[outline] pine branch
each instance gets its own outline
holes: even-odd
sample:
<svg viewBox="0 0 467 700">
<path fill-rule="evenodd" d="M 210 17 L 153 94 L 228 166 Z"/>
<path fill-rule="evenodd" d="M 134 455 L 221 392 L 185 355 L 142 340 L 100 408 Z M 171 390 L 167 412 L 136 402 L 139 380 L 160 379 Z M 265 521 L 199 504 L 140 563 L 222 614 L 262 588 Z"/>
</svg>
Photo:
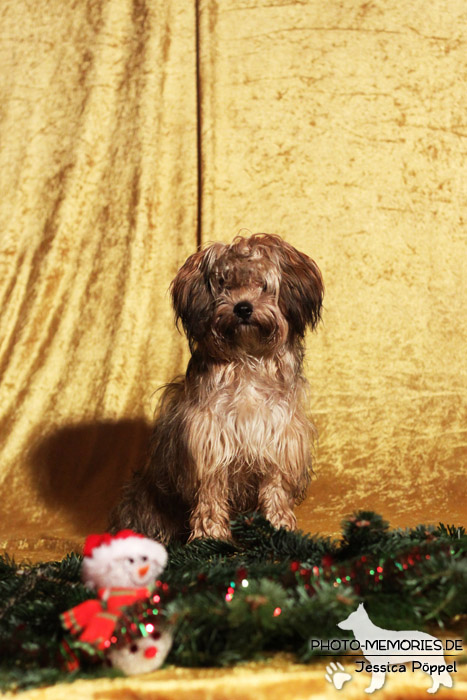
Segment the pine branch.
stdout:
<svg viewBox="0 0 467 700">
<path fill-rule="evenodd" d="M 150 618 L 168 620 L 173 627 L 175 639 L 169 662 L 191 666 L 232 664 L 279 650 L 293 651 L 300 660 L 311 660 L 310 638 L 335 638 L 343 634 L 336 625 L 364 600 L 371 619 L 382 627 L 423 629 L 432 624 L 447 627 L 467 612 L 467 536 L 464 528 L 444 525 L 391 530 L 378 514 L 361 510 L 343 522 L 341 540 L 276 529 L 258 513 L 241 516 L 232 523 L 233 542 L 206 540 L 171 547 L 169 564 L 164 574 L 152 614 L 146 601 L 127 609 L 116 635 L 117 645 L 126 643 Z M 102 655 L 69 636 L 65 642 L 81 667 L 71 675 L 66 669 L 67 656 L 63 649 L 64 637 L 58 614 L 93 596 L 80 582 L 81 557 L 71 553 L 61 561 L 34 565 L 18 565 L 9 557 L 0 557 L 0 687 L 15 690 L 77 677 L 93 677 L 110 672 L 102 664 Z"/>
</svg>

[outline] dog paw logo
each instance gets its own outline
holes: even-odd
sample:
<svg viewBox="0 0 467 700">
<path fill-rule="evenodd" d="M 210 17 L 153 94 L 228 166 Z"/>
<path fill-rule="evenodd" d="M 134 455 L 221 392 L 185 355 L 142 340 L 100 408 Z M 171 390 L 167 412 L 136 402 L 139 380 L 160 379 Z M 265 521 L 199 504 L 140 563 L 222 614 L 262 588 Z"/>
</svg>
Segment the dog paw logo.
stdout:
<svg viewBox="0 0 467 700">
<path fill-rule="evenodd" d="M 345 671 L 344 667 L 338 662 L 337 663 L 331 662 L 329 666 L 325 667 L 327 672 L 325 676 L 326 680 L 330 683 L 334 685 L 337 690 L 341 690 L 344 684 L 351 679 L 351 675 Z"/>
</svg>

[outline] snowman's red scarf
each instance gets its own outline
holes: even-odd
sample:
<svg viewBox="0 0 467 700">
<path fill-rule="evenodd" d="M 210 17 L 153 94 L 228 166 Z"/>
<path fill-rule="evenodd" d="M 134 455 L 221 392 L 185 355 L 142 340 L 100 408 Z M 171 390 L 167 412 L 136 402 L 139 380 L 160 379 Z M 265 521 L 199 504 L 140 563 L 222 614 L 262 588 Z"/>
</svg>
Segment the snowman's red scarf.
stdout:
<svg viewBox="0 0 467 700">
<path fill-rule="evenodd" d="M 62 626 L 73 635 L 78 636 L 81 641 L 90 643 L 98 649 L 102 650 L 109 646 L 110 640 L 115 630 L 117 622 L 124 608 L 150 596 L 151 590 L 147 588 L 102 588 L 98 590 L 98 598 L 85 601 L 60 615 Z"/>
</svg>

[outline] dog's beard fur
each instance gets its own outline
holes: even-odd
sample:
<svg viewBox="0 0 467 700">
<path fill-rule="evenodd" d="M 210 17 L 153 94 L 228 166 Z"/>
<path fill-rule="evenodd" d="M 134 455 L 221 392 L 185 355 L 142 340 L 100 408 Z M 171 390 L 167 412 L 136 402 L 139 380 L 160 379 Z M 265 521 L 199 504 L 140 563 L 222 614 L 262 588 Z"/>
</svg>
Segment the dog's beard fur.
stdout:
<svg viewBox="0 0 467 700">
<path fill-rule="evenodd" d="M 174 309 L 188 337 L 192 354 L 186 376 L 166 387 L 155 426 L 148 461 L 143 469 L 136 472 L 112 518 L 112 528 L 128 527 L 164 541 L 207 536 L 225 538 L 230 537 L 229 520 L 238 512 L 259 508 L 275 526 L 295 527 L 294 504 L 304 496 L 311 472 L 310 444 L 313 428 L 304 411 L 307 384 L 301 370 L 303 357 L 303 336 L 307 326 L 314 327 L 319 319 L 323 288 L 320 272 L 313 261 L 276 236 L 257 234 L 247 239 L 238 236 L 231 245 L 215 244 L 189 258 L 172 283 Z"/>
</svg>

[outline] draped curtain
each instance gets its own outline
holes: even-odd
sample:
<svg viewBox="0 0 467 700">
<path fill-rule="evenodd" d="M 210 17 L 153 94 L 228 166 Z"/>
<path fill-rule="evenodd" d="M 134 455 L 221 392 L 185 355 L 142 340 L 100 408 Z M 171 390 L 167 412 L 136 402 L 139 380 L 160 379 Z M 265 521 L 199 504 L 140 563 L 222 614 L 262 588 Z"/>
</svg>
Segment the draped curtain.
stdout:
<svg viewBox="0 0 467 700">
<path fill-rule="evenodd" d="M 35 560 L 58 557 L 81 545 L 84 534 L 102 528 L 124 480 L 144 457 L 159 386 L 184 370 L 188 356 L 186 341 L 175 329 L 167 289 L 177 269 L 200 242 L 231 239 L 242 229 L 277 233 L 313 257 L 323 272 L 326 288 L 323 324 L 307 341 L 307 374 L 312 385 L 311 412 L 318 429 L 314 477 L 307 500 L 298 510 L 300 528 L 335 535 L 342 517 L 357 507 L 380 511 L 394 526 L 438 521 L 465 522 L 466 402 L 466 188 L 465 49 L 467 17 L 463 0 L 392 2 L 250 0 L 101 0 L 64 3 L 60 0 L 5 0 L 0 11 L 0 179 L 0 394 L 0 544 L 12 555 Z"/>
</svg>

